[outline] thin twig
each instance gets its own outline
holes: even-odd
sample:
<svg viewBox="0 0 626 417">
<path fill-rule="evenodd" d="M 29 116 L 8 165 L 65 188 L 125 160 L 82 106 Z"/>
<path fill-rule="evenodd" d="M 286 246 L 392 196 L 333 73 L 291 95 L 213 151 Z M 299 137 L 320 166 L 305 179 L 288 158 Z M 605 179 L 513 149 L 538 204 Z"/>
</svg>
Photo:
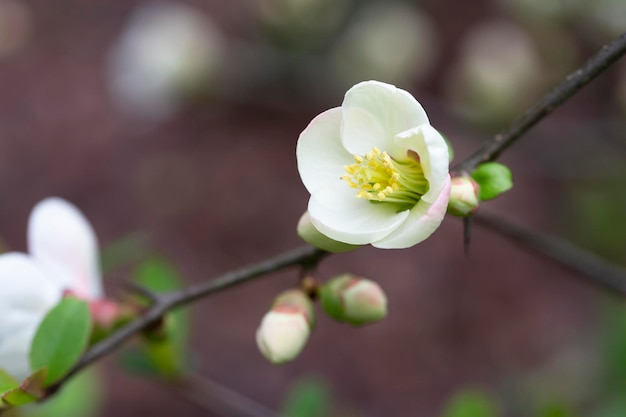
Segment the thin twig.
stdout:
<svg viewBox="0 0 626 417">
<path fill-rule="evenodd" d="M 532 231 L 524 227 L 512 223 L 497 215 L 480 213 L 474 216 L 475 221 L 480 225 L 501 233 L 515 242 L 561 264 L 585 277 L 585 282 L 597 285 L 622 296 L 626 296 L 626 268 L 612 264 L 592 253 L 576 246 L 560 238 Z"/>
<path fill-rule="evenodd" d="M 66 376 L 52 386 L 48 387 L 47 392 L 52 395 L 65 381 L 84 368 L 117 348 L 135 335 L 145 330 L 160 319 L 167 312 L 175 308 L 224 289 L 247 282 L 257 277 L 262 276 L 290 267 L 299 265 L 305 267 L 309 267 L 313 264 L 317 263 L 328 253 L 321 250 L 308 246 L 289 251 L 256 264 L 223 275 L 211 281 L 195 285 L 183 290 L 169 293 L 162 293 L 144 314 L 119 329 L 89 349 Z"/>
<path fill-rule="evenodd" d="M 453 167 L 453 171 L 462 172 L 470 172 L 477 166 L 482 163 L 494 160 L 511 145 L 531 128 L 556 108 L 567 100 L 626 53 L 626 32 L 603 47 L 581 67 L 567 76 L 565 80 L 551 91 L 513 123 L 511 127 L 506 131 L 497 135 L 486 143 L 472 155 Z"/>
</svg>

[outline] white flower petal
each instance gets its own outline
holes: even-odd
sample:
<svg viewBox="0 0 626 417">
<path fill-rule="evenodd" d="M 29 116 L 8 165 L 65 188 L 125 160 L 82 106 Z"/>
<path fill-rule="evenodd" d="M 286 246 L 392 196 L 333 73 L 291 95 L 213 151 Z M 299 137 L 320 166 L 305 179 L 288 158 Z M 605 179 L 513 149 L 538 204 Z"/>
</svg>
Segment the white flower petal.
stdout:
<svg viewBox="0 0 626 417">
<path fill-rule="evenodd" d="M 50 280 L 38 263 L 23 253 L 9 253 L 0 256 L 0 368 L 4 369 L 17 379 L 24 379 L 30 372 L 28 357 L 33 335 L 45 315 L 61 298 L 63 289 L 57 282 Z"/>
<path fill-rule="evenodd" d="M 0 256 L 0 324 L 10 318 L 12 311 L 39 313 L 48 309 L 58 301 L 63 291 L 63 286 L 47 277 L 44 271 L 36 261 L 24 254 L 15 252 L 5 254 Z"/>
<path fill-rule="evenodd" d="M 0 368 L 6 371 L 18 381 L 22 381 L 32 373 L 29 362 L 29 353 L 31 344 L 38 326 L 38 322 L 33 325 L 23 328 L 16 332 L 14 332 L 8 337 L 3 332 L 3 336 L 0 340 Z"/>
<path fill-rule="evenodd" d="M 311 220 L 316 229 L 333 240 L 356 245 L 365 244 L 382 239 L 395 230 L 409 215 L 409 210 L 397 213 L 393 206 L 386 204 L 378 204 L 354 197 L 355 192 L 344 184 L 338 186 L 326 188 L 312 195 L 308 207 Z M 344 186 L 348 191 L 336 192 Z"/>
<path fill-rule="evenodd" d="M 296 152 L 299 173 L 306 188 L 312 194 L 321 187 L 325 187 L 329 183 L 340 181 L 339 177 L 345 174 L 344 166 L 354 163 L 353 157 L 343 147 L 340 137 L 340 129 L 342 112 L 341 108 L 333 108 L 322 113 L 312 120 L 300 135 L 297 145 Z"/>
<path fill-rule="evenodd" d="M 440 225 L 446 213 L 449 196 L 450 186 L 450 180 L 449 176 L 441 191 L 435 201 L 431 204 L 422 199 L 411 209 L 410 214 L 403 224 L 399 225 L 393 232 L 386 237 L 371 244 L 375 247 L 388 249 L 395 248 L 406 248 L 421 242 L 430 236 Z"/>
<path fill-rule="evenodd" d="M 102 296 L 102 287 L 99 269 L 98 248 L 96 237 L 90 224 L 82 214 L 75 206 L 60 198 L 48 198 L 37 204 L 31 213 L 28 229 L 28 235 L 29 251 L 36 260 L 44 264 L 47 269 L 56 274 L 56 278 L 73 290 L 80 296 L 90 298 L 96 298 Z"/>
<path fill-rule="evenodd" d="M 341 139 L 345 148 L 352 154 L 363 155 L 375 147 L 387 152 L 395 158 L 401 156 L 401 149 L 396 146 L 393 140 L 394 136 L 409 129 L 428 122 L 427 116 L 421 105 L 407 92 L 392 85 L 374 81 L 366 81 L 353 86 L 346 94 L 342 105 L 343 113 L 343 121 L 341 131 Z"/>
<path fill-rule="evenodd" d="M 449 180 L 449 164 L 448 147 L 444 139 L 438 131 L 428 124 L 424 124 L 417 127 L 410 129 L 399 134 L 395 138 L 396 144 L 406 150 L 413 150 L 419 155 L 424 175 L 429 183 L 429 190 L 420 200 L 433 204 L 439 197 L 443 188 Z"/>
</svg>

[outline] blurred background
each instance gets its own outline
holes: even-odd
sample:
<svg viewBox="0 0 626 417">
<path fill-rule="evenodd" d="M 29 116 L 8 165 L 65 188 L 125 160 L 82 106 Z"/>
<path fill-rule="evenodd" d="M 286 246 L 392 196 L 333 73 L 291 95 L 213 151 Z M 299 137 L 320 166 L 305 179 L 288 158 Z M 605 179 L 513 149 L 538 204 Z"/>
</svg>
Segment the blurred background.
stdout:
<svg viewBox="0 0 626 417">
<path fill-rule="evenodd" d="M 315 0 L 148 1 L 0 0 L 0 233 L 4 249 L 24 250 L 29 209 L 42 198 L 56 194 L 75 203 L 93 223 L 102 247 L 108 295 L 121 296 L 123 282 L 151 268 L 191 284 L 301 245 L 294 228 L 309 199 L 298 177 L 294 150 L 299 133 L 317 113 L 340 104 L 345 91 L 357 81 L 377 78 L 412 92 L 428 112 L 432 124 L 450 139 L 458 162 L 506 125 L 601 46 L 626 29 L 626 3 L 622 0 L 425 0 L 421 1 Z M 318 270 L 322 280 L 347 271 L 378 281 L 389 297 L 389 317 L 381 323 L 357 329 L 331 321 L 318 311 L 318 324 L 303 354 L 289 365 L 271 366 L 256 349 L 254 332 L 275 294 L 297 283 L 298 271 L 279 273 L 198 302 L 189 309 L 194 370 L 236 394 L 231 402 L 242 403 L 240 395 L 292 417 L 471 416 L 608 417 L 626 416 L 626 317 L 621 301 L 495 233 L 476 227 L 469 256 L 463 256 L 461 221 L 449 217 L 431 239 L 409 250 L 386 251 L 367 248 L 327 259 Z M 626 195 L 623 183 L 626 173 L 626 61 L 622 60 L 532 131 L 500 159 L 514 170 L 515 189 L 481 208 L 533 229 L 557 234 L 616 263 L 626 264 Z M 74 396 L 100 405 L 75 411 L 76 415 L 229 416 L 236 415 L 209 394 L 201 407 L 157 380 L 123 370 L 123 356 L 114 355 L 98 367 L 99 385 L 80 384 L 90 392 Z"/>
</svg>

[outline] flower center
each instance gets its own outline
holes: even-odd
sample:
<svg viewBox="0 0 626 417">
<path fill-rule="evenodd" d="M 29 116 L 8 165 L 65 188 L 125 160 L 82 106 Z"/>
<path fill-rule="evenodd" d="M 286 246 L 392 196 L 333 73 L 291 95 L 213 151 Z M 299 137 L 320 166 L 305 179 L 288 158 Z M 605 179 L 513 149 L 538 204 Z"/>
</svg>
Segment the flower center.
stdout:
<svg viewBox="0 0 626 417">
<path fill-rule="evenodd" d="M 428 190 L 429 186 L 428 182 L 425 178 L 418 155 L 409 150 L 407 160 L 399 161 L 395 160 L 386 152 L 382 152 L 375 147 L 364 156 L 354 155 L 355 163 L 344 167 L 347 174 L 340 177 L 352 188 L 359 189 L 355 197 L 369 200 L 373 203 L 389 203 L 397 205 L 399 212 L 413 207 Z"/>
</svg>

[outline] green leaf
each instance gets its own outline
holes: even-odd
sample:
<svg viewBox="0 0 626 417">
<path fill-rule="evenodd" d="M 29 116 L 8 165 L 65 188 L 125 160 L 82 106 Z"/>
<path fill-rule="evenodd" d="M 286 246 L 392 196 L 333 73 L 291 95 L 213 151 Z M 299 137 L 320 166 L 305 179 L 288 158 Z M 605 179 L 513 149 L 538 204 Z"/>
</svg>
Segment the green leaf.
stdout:
<svg viewBox="0 0 626 417">
<path fill-rule="evenodd" d="M 2 394 L 19 386 L 19 383 L 8 373 L 2 369 L 0 369 L 0 394 Z"/>
<path fill-rule="evenodd" d="M 446 406 L 442 415 L 444 417 L 497 417 L 498 415 L 497 407 L 495 401 L 488 395 L 482 391 L 474 390 L 464 390 L 453 397 Z"/>
<path fill-rule="evenodd" d="M 162 327 L 165 332 L 164 337 L 156 337 L 146 341 L 143 351 L 155 371 L 159 374 L 166 377 L 173 377 L 183 372 L 189 360 L 188 338 L 189 332 L 189 315 L 186 310 L 177 309 L 165 316 Z M 138 283 L 155 292 L 161 293 L 175 290 L 182 287 L 182 280 L 179 273 L 171 263 L 161 258 L 150 258 L 141 263 L 135 271 L 135 279 Z M 141 363 L 136 354 L 132 362 Z"/>
<path fill-rule="evenodd" d="M 315 378 L 307 378 L 297 382 L 291 389 L 286 400 L 282 415 L 286 417 L 324 417 L 330 414 L 331 408 L 331 397 L 326 383 L 322 380 Z"/>
<path fill-rule="evenodd" d="M 477 182 L 480 187 L 479 196 L 482 201 L 493 199 L 512 188 L 513 184 L 512 179 L 512 174 L 509 168 L 504 165 L 494 162 L 488 162 L 478 166 L 471 175 L 473 179 Z"/>
<path fill-rule="evenodd" d="M 48 372 L 45 382 L 46 387 L 57 381 L 65 375 L 78 360 L 87 346 L 91 330 L 91 319 L 88 305 L 84 301 L 71 297 L 65 298 L 46 315 L 36 332 L 30 352 L 30 361 L 32 369 L 47 368 Z"/>
</svg>

